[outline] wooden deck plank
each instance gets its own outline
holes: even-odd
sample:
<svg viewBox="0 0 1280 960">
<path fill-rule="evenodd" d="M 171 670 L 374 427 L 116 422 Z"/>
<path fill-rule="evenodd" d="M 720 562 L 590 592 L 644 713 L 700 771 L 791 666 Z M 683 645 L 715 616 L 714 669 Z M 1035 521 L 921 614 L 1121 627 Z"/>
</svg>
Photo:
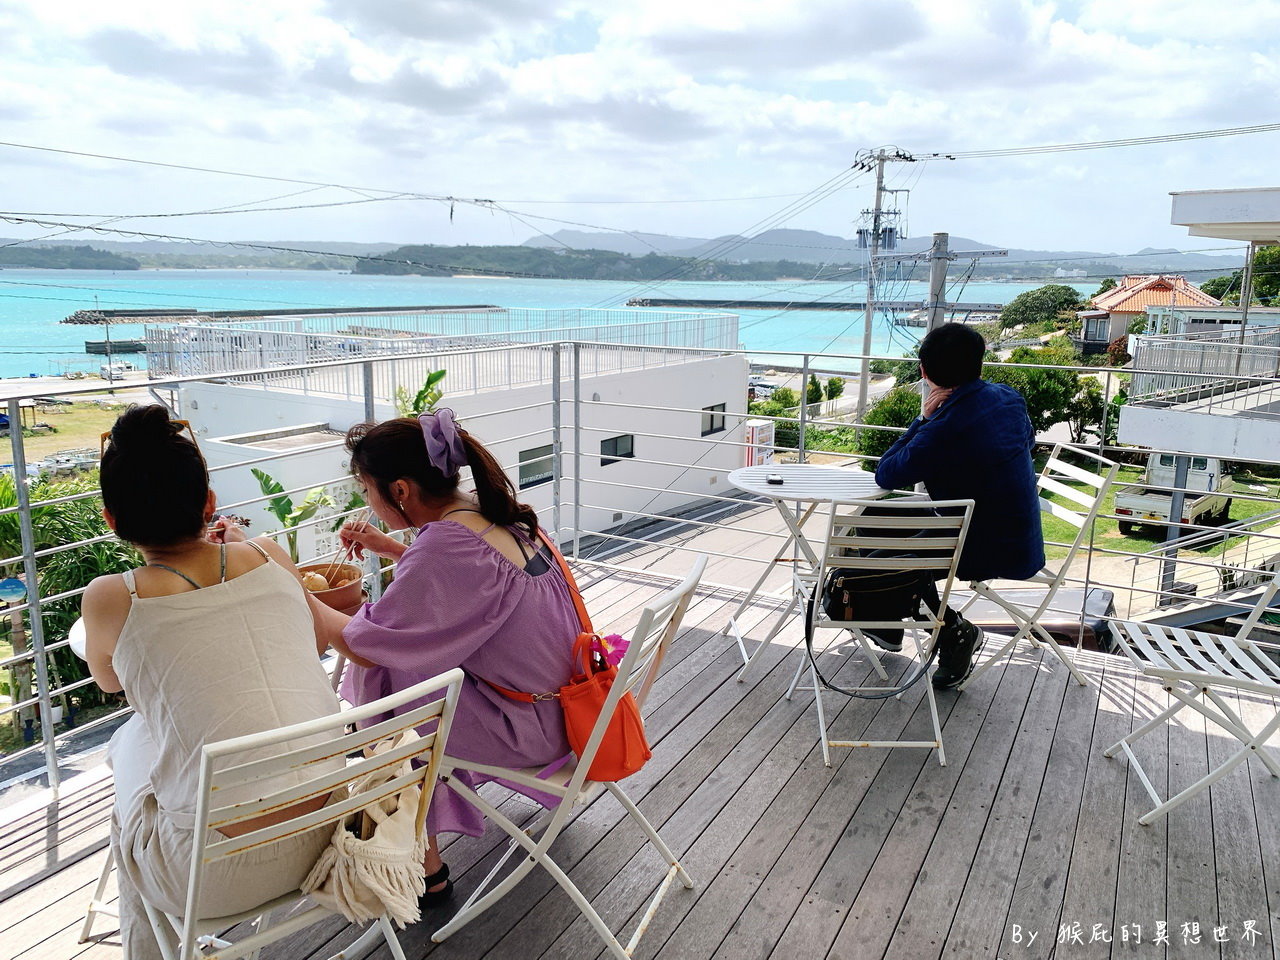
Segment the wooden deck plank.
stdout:
<svg viewBox="0 0 1280 960">
<path fill-rule="evenodd" d="M 727 648 L 700 677 L 703 683 L 688 683 L 652 716 L 681 721 L 654 746 L 654 758 L 625 784 L 628 793 L 647 815 L 662 823 L 662 810 L 674 791 L 677 803 L 681 791 L 670 784 L 699 784 L 781 694 L 769 680 L 790 651 L 782 645 L 770 645 L 759 677 L 741 684 L 727 682 L 741 663 L 736 648 Z M 479 921 L 458 932 L 447 942 L 441 956 L 478 956 L 489 950 L 541 900 L 557 889 L 545 871 L 535 871 Z M 602 800 L 583 810 L 555 848 L 555 860 L 570 874 L 591 850 L 587 837 L 605 839 L 616 833 L 620 844 L 625 831 L 616 831 L 624 813 L 616 804 Z M 407 955 L 426 956 L 431 946 L 405 943 Z M 725 645 L 723 638 L 714 638 L 708 642 Z"/>
<path fill-rule="evenodd" d="M 766 809 L 790 775 L 812 753 L 820 762 L 815 716 L 810 694 L 799 694 L 791 701 L 779 699 L 762 723 L 751 729 L 719 764 L 667 818 L 662 827 L 663 836 L 678 854 L 687 850 L 685 867 L 701 878 L 714 877 L 760 811 Z M 610 911 L 605 918 L 630 931 L 640 919 L 640 905 L 652 894 L 656 862 L 652 854 L 641 849 L 600 892 L 599 899 Z M 881 705 L 842 698 L 845 702 L 830 704 L 830 729 L 859 736 Z M 580 919 L 551 945 L 548 954 L 555 956 L 592 956 L 594 934 Z M 695 905 L 699 893 L 675 898 L 663 909 L 664 926 L 651 927 L 648 935 L 660 939 L 664 928 L 668 930 Z M 839 676 L 844 682 L 861 683 L 873 674 L 865 658 L 843 663 Z M 773 681 L 783 688 L 797 657 L 782 661 Z M 761 726 L 773 728 L 766 738 L 758 733 Z"/>
<path fill-rule="evenodd" d="M 824 859 L 823 842 L 835 843 L 839 832 L 824 826 L 859 803 L 889 755 L 889 750 L 834 750 L 832 769 L 824 766 L 816 743 L 758 819 L 737 825 L 726 822 L 720 829 L 746 835 L 685 917 L 658 917 L 659 934 L 675 920 L 679 923 L 666 941 L 645 945 L 641 956 L 706 957 L 713 955 L 746 910 L 754 914 L 781 906 L 766 892 L 756 902 L 752 901 L 766 884 L 780 884 L 779 866 L 788 853 L 804 846 L 811 861 Z M 927 718 L 919 709 L 919 699 L 879 703 L 855 701 L 842 710 L 829 728 L 835 736 L 854 735 L 870 716 L 864 735 L 870 739 L 897 738 L 914 718 L 915 729 L 927 729 Z M 810 736 L 816 736 L 814 713 L 808 712 L 800 721 L 812 725 Z M 811 831 L 812 845 L 796 837 L 801 830 Z M 920 762 L 925 762 L 923 752 L 916 752 Z"/>
<path fill-rule="evenodd" d="M 967 765 L 922 865 L 894 937 L 884 955 L 889 960 L 912 957 L 929 958 L 940 956 L 949 937 L 964 890 L 973 882 L 978 888 L 968 916 L 987 927 L 1003 926 L 1004 902 L 1011 892 L 1029 824 L 1066 692 L 1090 699 L 1088 691 L 1073 684 L 1068 692 L 1069 671 L 1044 657 L 1025 705 L 999 700 L 1008 710 L 1004 721 L 1013 728 L 1013 737 L 1003 766 L 987 755 L 983 764 Z M 984 730 L 995 719 L 989 714 Z"/>
<path fill-rule="evenodd" d="M 1252 758 L 1247 764 L 1263 874 L 1268 918 L 1256 916 L 1222 917 L 1230 923 L 1233 940 L 1250 948 L 1254 953 L 1240 952 L 1251 960 L 1266 955 L 1264 945 L 1269 937 L 1272 960 L 1280 960 L 1280 778 L 1273 777 L 1260 761 Z M 1255 731 L 1272 718 L 1280 706 L 1275 699 L 1243 693 L 1240 698 L 1241 717 Z M 1254 940 L 1241 939 L 1245 934 L 1244 923 L 1252 920 L 1259 935 Z M 1280 733 L 1269 740 L 1272 755 L 1280 759 Z"/>
<path fill-rule="evenodd" d="M 1203 794 L 1205 809 L 1185 823 L 1139 827 L 1135 817 L 1151 807 L 1123 757 L 1106 761 L 1100 750 L 1163 705 L 1160 687 L 1136 678 L 1125 660 L 1098 658 L 1103 682 L 1086 692 L 1020 656 L 960 696 L 941 699 L 950 766 L 941 769 L 925 750 L 834 750 L 835 767 L 823 768 L 816 746 L 811 700 L 782 701 L 799 633 L 794 620 L 762 655 L 743 685 L 733 681 L 742 660 L 720 631 L 736 604 L 731 592 L 708 589 L 697 596 L 647 706 L 656 758 L 626 786 L 695 874 L 697 891 L 672 890 L 642 944 L 636 960 L 703 960 L 708 957 L 963 958 L 1160 957 L 1163 950 L 1057 945 L 1057 919 L 1103 922 L 1117 941 L 1120 924 L 1167 917 L 1176 948 L 1189 905 L 1206 903 L 1199 946 L 1169 956 L 1214 957 L 1213 925 L 1257 919 L 1261 941 L 1221 950 L 1224 957 L 1273 958 L 1280 925 L 1280 785 L 1255 761 Z M 51 874 L 10 895 L 0 916 L 0 956 L 28 960 L 120 960 L 119 943 L 74 944 L 103 853 L 76 857 L 78 845 L 106 827 L 93 821 L 107 807 L 108 783 L 97 798 L 64 798 L 51 829 L 42 826 L 47 812 L 27 813 L 0 825 L 0 859 L 54 848 Z M 598 956 L 600 946 L 561 894 L 536 872 L 508 899 L 444 946 L 428 943 L 447 909 L 400 935 L 410 957 Z M 622 824 L 617 805 L 605 800 L 588 808 L 556 845 L 555 855 L 618 927 L 633 926 L 661 870 L 638 832 Z M 1154 733 L 1135 747 L 1162 789 L 1195 778 L 1232 743 L 1180 721 L 1172 745 L 1164 732 Z M 595 612 L 611 630 L 629 626 L 669 578 L 582 566 L 579 575 Z M 845 736 L 889 737 L 928 726 L 918 693 L 876 706 L 842 703 L 831 724 Z M 444 851 L 464 890 L 473 886 L 499 852 L 496 830 L 451 842 Z M 336 919 L 268 954 L 274 960 L 324 957 L 355 937 L 354 929 Z M 769 544 L 728 524 L 680 538 L 689 545 L 716 543 L 755 556 Z M 684 551 L 637 553 L 637 563 L 674 576 L 690 563 Z M 1035 949 L 1015 951 L 1006 934 L 1017 918 L 1042 927 Z M 485 789 L 519 820 L 533 815 L 533 805 L 494 786 Z M 748 636 L 759 635 L 778 603 L 766 597 L 748 611 Z M 721 557 L 724 580 L 749 583 L 754 564 Z M 772 508 L 764 508 L 754 522 L 782 524 Z"/>
<path fill-rule="evenodd" d="M 948 767 L 926 764 L 901 807 L 829 951 L 839 956 L 857 951 L 866 956 L 884 956 L 892 944 L 905 938 L 905 947 L 915 938 L 916 909 L 907 910 L 916 887 L 931 881 L 925 864 L 939 834 L 944 844 L 958 838 L 960 825 L 975 818 L 985 821 L 986 813 L 975 811 L 994 794 L 992 771 L 1002 770 L 1042 668 L 1039 664 L 1010 662 L 1003 668 L 998 687 L 986 710 L 978 710 L 973 686 L 957 697 L 948 727 L 962 735 L 948 738 Z M 915 944 L 928 950 L 941 950 L 941 936 L 936 944 Z M 969 760 L 980 756 L 980 762 L 970 765 Z"/>
<path fill-rule="evenodd" d="M 1197 960 L 1208 951 L 1204 942 L 1218 918 L 1217 887 L 1215 871 L 1215 838 L 1212 828 L 1211 792 L 1204 790 L 1171 811 L 1168 816 L 1168 841 L 1166 911 L 1169 939 L 1166 955 L 1171 960 Z M 1204 718 L 1192 709 L 1187 708 L 1178 713 L 1169 727 L 1169 774 L 1167 799 L 1208 773 L 1208 746 Z M 1184 942 L 1184 924 L 1198 924 L 1201 931 L 1201 943 Z"/>
<path fill-rule="evenodd" d="M 1167 888 L 1168 822 L 1164 818 L 1144 826 L 1138 820 L 1155 805 L 1123 753 L 1118 753 L 1111 762 L 1126 767 L 1127 775 L 1115 917 L 1118 929 L 1113 935 L 1111 957 L 1132 960 L 1165 957 L 1165 948 L 1153 942 L 1157 921 L 1165 919 Z M 1168 727 L 1154 731 L 1134 743 L 1132 748 L 1157 791 L 1166 791 L 1168 782 Z M 1131 731 L 1167 708 L 1170 698 L 1159 682 L 1134 671 L 1132 704 L 1128 707 Z M 1097 744 L 1096 749 L 1105 751 L 1117 738 Z"/>
<path fill-rule="evenodd" d="M 972 957 L 1027 953 L 1033 917 L 1044 917 L 1045 890 L 1066 879 L 1062 858 L 1046 864 L 1031 844 L 1036 830 L 1045 830 L 1047 809 L 1061 825 L 1060 812 L 1065 808 L 1075 813 L 1080 803 L 1084 768 L 1092 738 L 1104 671 L 1081 662 L 1078 667 L 1092 682 L 1086 689 L 1068 682 L 1067 671 L 1059 669 L 1062 696 L 1058 703 L 1037 705 L 1053 687 L 1037 682 L 1029 712 L 1030 724 L 1020 731 L 965 883 L 940 955 L 951 960 Z M 1019 903 L 1017 914 L 1010 910 L 1018 884 L 1036 884 L 1040 892 L 1037 903 Z M 1022 928 L 1018 942 L 1006 938 L 1014 922 Z M 1075 824 L 1073 817 L 1061 841 L 1068 841 Z M 1049 937 L 1037 929 L 1039 947 L 1044 947 Z M 1027 737 L 1025 733 L 1038 728 L 1043 735 Z"/>
<path fill-rule="evenodd" d="M 829 784 L 776 864 L 772 867 L 715 954 L 726 957 L 775 951 L 782 955 L 825 956 L 897 818 L 898 812 L 925 768 L 939 768 L 934 751 L 900 748 L 889 750 L 856 750 Z M 991 679 L 960 698 L 952 695 L 940 699 L 940 715 L 945 715 L 944 737 L 953 771 L 962 762 L 978 727 L 971 717 L 984 714 L 1002 679 L 1002 668 L 991 673 Z M 928 736 L 930 721 L 922 687 L 903 700 L 886 704 L 876 721 L 892 726 L 905 724 L 910 736 Z"/>
<path fill-rule="evenodd" d="M 1056 928 L 1044 933 L 1059 939 L 1057 956 L 1075 958 L 1109 957 L 1113 942 L 1119 866 L 1128 765 L 1105 757 L 1102 751 L 1132 729 L 1133 676 L 1117 676 L 1117 703 L 1112 707 L 1107 693 L 1102 693 L 1095 724 L 1094 743 L 1086 765 L 1082 801 L 1074 833 L 1067 880 Z"/>
<path fill-rule="evenodd" d="M 1248 764 L 1261 762 L 1251 758 L 1211 787 L 1212 827 L 1214 838 L 1214 860 L 1218 896 L 1217 913 L 1212 926 L 1204 931 L 1205 941 L 1223 938 L 1220 947 L 1222 960 L 1257 960 L 1257 945 L 1249 945 L 1238 938 L 1244 920 L 1252 919 L 1260 924 L 1269 911 L 1261 853 L 1257 814 L 1254 807 L 1252 785 Z M 1209 724 L 1208 750 L 1210 767 L 1216 767 L 1241 748 L 1240 742 L 1233 736 Z M 1229 692 L 1223 699 L 1238 716 L 1242 713 L 1242 697 Z"/>
</svg>

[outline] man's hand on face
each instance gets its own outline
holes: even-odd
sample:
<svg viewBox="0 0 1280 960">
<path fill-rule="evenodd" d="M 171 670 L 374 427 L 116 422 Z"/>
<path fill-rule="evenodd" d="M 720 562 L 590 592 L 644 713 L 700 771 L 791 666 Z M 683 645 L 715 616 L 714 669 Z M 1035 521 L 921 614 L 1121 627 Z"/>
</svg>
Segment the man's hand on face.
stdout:
<svg viewBox="0 0 1280 960">
<path fill-rule="evenodd" d="M 952 388 L 939 387 L 926 379 L 929 389 L 929 394 L 923 399 L 921 415 L 925 419 L 931 419 L 953 392 Z"/>
</svg>

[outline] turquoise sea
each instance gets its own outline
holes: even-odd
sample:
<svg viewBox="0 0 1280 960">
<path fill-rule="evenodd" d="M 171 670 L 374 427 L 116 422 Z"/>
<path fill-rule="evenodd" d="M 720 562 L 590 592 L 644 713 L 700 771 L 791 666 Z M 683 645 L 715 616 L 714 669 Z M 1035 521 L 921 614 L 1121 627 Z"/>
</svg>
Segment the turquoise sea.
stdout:
<svg viewBox="0 0 1280 960">
<path fill-rule="evenodd" d="M 484 304 L 512 307 L 547 308 L 624 306 L 629 297 L 860 301 L 866 293 L 863 284 L 788 281 L 742 283 L 674 282 L 660 283 L 519 279 L 366 276 L 333 272 L 230 269 L 220 270 L 77 271 L 0 269 L 0 376 L 55 375 L 69 368 L 96 372 L 102 359 L 84 354 L 84 341 L 104 339 L 104 328 L 58 322 L 78 309 L 187 307 L 234 310 L 262 308 Z M 862 345 L 862 313 L 815 311 L 740 311 L 740 340 L 749 350 L 765 352 L 859 353 Z M 1036 284 L 973 281 L 947 289 L 951 300 L 1003 303 Z M 886 316 L 879 316 L 873 335 L 873 352 L 897 356 L 913 345 L 919 330 L 892 326 Z M 924 282 L 906 281 L 882 283 L 879 293 L 882 299 L 923 299 L 927 291 Z M 114 324 L 111 329 L 112 339 L 141 338 L 143 325 Z M 143 366 L 143 355 L 123 357 Z M 1091 284 L 1078 286 L 1085 293 L 1093 291 Z"/>
</svg>

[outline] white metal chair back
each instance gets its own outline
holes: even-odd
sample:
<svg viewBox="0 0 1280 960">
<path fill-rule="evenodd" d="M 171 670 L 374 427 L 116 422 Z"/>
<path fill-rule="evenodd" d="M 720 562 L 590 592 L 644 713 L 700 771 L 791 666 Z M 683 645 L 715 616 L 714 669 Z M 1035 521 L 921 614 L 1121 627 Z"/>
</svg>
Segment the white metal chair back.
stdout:
<svg viewBox="0 0 1280 960">
<path fill-rule="evenodd" d="M 582 752 L 577 759 L 577 770 L 571 784 L 571 789 L 580 789 L 587 779 L 587 775 L 619 702 L 630 691 L 641 709 L 657 677 L 667 650 L 674 639 L 707 563 L 706 556 L 699 556 L 684 580 L 646 605 L 632 634 L 626 651 L 618 667 L 618 675 L 623 682 L 614 684 Z"/>
<path fill-rule="evenodd" d="M 1109 625 L 1118 645 L 1142 673 L 1159 681 L 1171 697 L 1171 705 L 1104 751 L 1108 758 L 1122 750 L 1156 806 L 1138 819 L 1144 825 L 1165 814 L 1254 756 L 1276 777 L 1280 777 L 1280 759 L 1271 753 L 1270 742 L 1280 728 L 1280 663 L 1276 660 L 1280 645 L 1252 637 L 1261 616 L 1270 609 L 1280 589 L 1280 572 L 1275 575 L 1263 590 L 1243 625 L 1232 637 L 1139 621 L 1112 621 Z M 1171 720 L 1174 715 L 1189 706 L 1240 742 L 1241 747 L 1198 780 L 1166 800 L 1153 785 L 1132 748 L 1132 743 Z M 1264 719 L 1257 730 L 1244 721 L 1242 706 L 1247 697 L 1255 714 Z M 1242 700 L 1237 706 L 1227 694 L 1235 692 Z"/>
<path fill-rule="evenodd" d="M 915 499 L 833 502 L 817 574 L 818 591 L 833 570 L 912 572 L 939 582 L 940 611 L 946 606 L 973 511 L 973 500 L 932 501 Z M 814 605 L 815 626 L 838 626 L 842 628 L 903 628 L 903 621 L 831 620 L 819 599 Z M 941 615 L 922 606 L 919 621 L 932 630 L 931 645 L 943 623 Z"/>
<path fill-rule="evenodd" d="M 596 783 L 586 778 L 614 711 L 623 694 L 631 691 L 640 706 L 645 702 L 705 569 L 706 557 L 700 555 L 684 580 L 645 606 L 617 672 L 623 682 L 615 682 L 585 747 L 568 769 L 546 778 L 536 769 L 517 770 L 446 757 L 442 777 L 450 788 L 511 837 L 508 849 L 453 918 L 433 934 L 432 940 L 440 943 L 502 899 L 534 868 L 540 866 L 559 884 L 602 939 L 614 960 L 628 960 L 671 883 L 678 878 L 687 889 L 694 884 L 669 847 L 618 783 Z M 651 900 L 639 926 L 625 949 L 585 895 L 550 856 L 550 847 L 578 810 L 606 789 L 616 798 L 668 865 L 666 877 Z M 459 771 L 488 776 L 561 797 L 559 804 L 543 813 L 532 826 L 521 827 L 454 774 Z M 505 876 L 499 876 L 504 866 L 517 850 L 526 854 Z"/>
<path fill-rule="evenodd" d="M 1037 478 L 1037 487 L 1041 512 L 1066 522 L 1076 528 L 1076 533 L 1064 556 L 1052 576 L 1060 581 L 1081 548 L 1087 540 L 1119 469 L 1119 464 L 1090 451 L 1070 445 L 1058 444 L 1054 448 Z M 1097 467 L 1097 472 L 1085 469 L 1064 459 L 1064 451 L 1088 460 Z M 1076 506 L 1064 505 L 1049 498 L 1054 495 Z M 1083 484 L 1084 490 L 1071 486 L 1072 482 Z"/>
<path fill-rule="evenodd" d="M 420 838 L 457 703 L 463 672 L 457 668 L 372 703 L 284 728 L 205 745 L 201 753 L 192 860 L 184 917 L 167 919 L 175 930 L 181 929 L 179 953 L 181 960 L 203 955 L 198 941 L 217 919 L 198 916 L 208 865 L 318 828 L 333 827 L 343 819 L 395 795 L 415 782 L 421 789 L 415 828 Z M 239 957 L 332 914 L 318 907 L 298 917 L 244 939 L 217 957 Z M 409 757 L 425 761 L 417 768 L 372 784 L 339 800 L 306 812 L 297 812 L 373 773 L 393 771 Z M 384 751 L 352 761 L 345 759 L 411 729 L 434 723 L 434 728 Z M 436 699 L 360 729 L 359 725 L 429 697 Z M 220 839 L 208 839 L 211 830 L 223 833 Z"/>
<path fill-rule="evenodd" d="M 807 596 L 805 649 L 786 696 L 792 697 L 807 666 L 815 699 L 820 745 L 825 765 L 831 766 L 830 747 L 918 747 L 938 750 L 939 763 L 946 765 L 940 723 L 932 687 L 925 675 L 931 670 L 932 654 L 945 621 L 945 612 L 974 507 L 973 500 L 933 501 L 912 497 L 899 500 L 849 501 L 832 503 L 815 578 L 797 577 L 796 589 Z M 829 739 L 823 698 L 823 688 L 848 696 L 878 698 L 898 695 L 908 687 L 923 680 L 933 725 L 933 740 L 849 741 Z M 883 683 L 889 678 L 863 630 L 910 630 L 918 662 L 915 675 L 896 686 L 842 685 L 821 673 L 813 640 L 817 629 L 851 630 Z M 858 601 L 850 597 L 851 619 L 835 619 L 826 611 L 822 593 L 830 575 L 837 570 L 857 573 L 913 576 L 936 583 L 940 602 L 936 610 L 921 601 L 910 613 L 914 620 L 882 620 L 857 615 Z M 918 633 L 928 632 L 922 643 Z"/>
<path fill-rule="evenodd" d="M 1027 581 L 1045 585 L 1045 594 L 1037 605 L 1024 607 L 1005 600 L 998 591 L 984 583 L 972 583 L 973 596 L 971 602 L 981 597 L 995 603 L 1009 614 L 1016 628 L 1015 633 L 991 656 L 976 667 L 959 688 L 963 690 L 1013 650 L 1021 640 L 1028 639 L 1033 645 L 1047 647 L 1062 661 L 1080 685 L 1086 685 L 1086 680 L 1053 638 L 1038 622 L 1052 608 L 1057 593 L 1067 579 L 1073 562 L 1091 537 L 1098 515 L 1119 471 L 1119 464 L 1083 448 L 1059 443 L 1054 448 L 1037 478 L 1038 501 L 1041 514 L 1062 520 L 1074 528 L 1074 534 L 1063 558 L 1045 566 Z M 1097 470 L 1086 469 L 1064 459 L 1064 453 L 1081 458 Z"/>
</svg>

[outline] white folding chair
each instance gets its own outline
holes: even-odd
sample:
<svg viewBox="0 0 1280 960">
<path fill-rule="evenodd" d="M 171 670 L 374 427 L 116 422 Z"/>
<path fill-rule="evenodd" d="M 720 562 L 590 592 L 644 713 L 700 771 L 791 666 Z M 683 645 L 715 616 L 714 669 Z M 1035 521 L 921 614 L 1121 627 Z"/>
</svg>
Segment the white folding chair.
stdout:
<svg viewBox="0 0 1280 960">
<path fill-rule="evenodd" d="M 997 605 L 1009 615 L 1017 630 L 994 654 L 979 663 L 958 689 L 964 689 L 1013 650 L 1025 638 L 1038 647 L 1048 647 L 1065 665 L 1080 685 L 1087 685 L 1086 679 L 1076 668 L 1073 660 L 1039 623 L 1040 618 L 1053 607 L 1057 593 L 1067 578 L 1072 563 L 1091 534 L 1095 520 L 1114 481 L 1119 465 L 1108 459 L 1076 447 L 1057 444 L 1046 462 L 1037 480 L 1040 513 L 1065 521 L 1075 529 L 1075 535 L 1064 557 L 1045 566 L 1025 582 L 1045 585 L 1045 592 L 1038 605 L 1025 607 L 1008 601 L 987 583 L 974 581 L 970 585 L 973 594 L 959 612 L 963 613 L 977 598 L 983 598 Z M 1088 460 L 1097 472 L 1088 470 L 1062 459 L 1064 451 Z M 1052 496 L 1063 498 L 1080 509 L 1053 501 Z M 1075 488 L 1071 483 L 1082 484 L 1084 489 Z"/>
<path fill-rule="evenodd" d="M 510 836 L 509 848 L 451 920 L 433 934 L 433 941 L 440 943 L 499 901 L 536 866 L 542 866 L 564 890 L 605 943 L 608 953 L 618 960 L 628 960 L 673 881 L 677 879 L 689 890 L 694 883 L 652 825 L 617 783 L 593 782 L 586 777 L 618 701 L 625 691 L 632 691 L 641 708 L 705 569 L 706 558 L 700 556 L 683 582 L 645 606 L 620 666 L 618 676 L 626 681 L 615 683 L 581 755 L 548 778 L 539 778 L 537 768 L 519 770 L 445 757 L 440 779 Z M 570 822 L 575 811 L 585 806 L 606 790 L 615 797 L 668 865 L 667 872 L 625 949 L 574 882 L 550 856 L 549 849 Z M 498 778 L 560 797 L 560 803 L 541 814 L 529 828 L 521 828 L 478 793 L 453 775 L 462 771 Z M 526 854 L 506 876 L 498 878 L 510 856 L 521 851 Z"/>
<path fill-rule="evenodd" d="M 217 960 L 254 956 L 263 947 L 334 915 L 327 909 L 315 904 L 273 924 L 269 920 L 276 909 L 301 905 L 307 899 L 301 891 L 291 892 L 232 916 L 203 917 L 196 908 L 205 887 L 207 868 L 212 864 L 316 828 L 332 827 L 349 815 L 370 807 L 415 783 L 422 788 L 416 824 L 418 840 L 422 840 L 426 813 L 443 756 L 463 676 L 457 668 L 380 700 L 336 714 L 266 732 L 205 745 L 202 750 L 191 869 L 185 910 L 178 916 L 144 903 L 165 960 Z M 210 830 L 222 831 L 336 792 L 345 793 L 353 782 L 374 771 L 394 770 L 408 757 L 423 761 L 421 767 L 367 787 L 311 812 L 295 813 L 267 827 L 252 823 L 250 832 L 208 841 Z M 383 938 L 395 960 L 405 959 L 391 919 L 385 914 L 337 957 L 362 957 Z M 334 760 L 356 754 L 381 741 L 435 720 L 434 730 L 418 738 L 398 740 L 392 748 L 335 767 Z M 346 729 L 437 693 L 439 699 L 361 729 Z M 254 931 L 232 943 L 222 939 L 222 932 L 252 920 Z M 281 787 L 283 774 L 306 774 L 302 782 Z M 221 804 L 228 790 L 253 799 Z"/>
<path fill-rule="evenodd" d="M 118 920 L 118 909 L 107 900 L 108 883 L 115 867 L 114 856 L 109 845 L 106 851 L 106 858 L 94 890 L 78 939 L 78 943 L 84 943 L 94 938 L 93 927 L 99 916 Z"/>
<path fill-rule="evenodd" d="M 821 647 L 808 641 L 786 696 L 789 700 L 797 689 L 813 690 L 824 764 L 831 766 L 830 747 L 918 747 L 937 749 L 940 765 L 946 762 L 935 698 L 931 683 L 932 655 L 937 641 L 972 512 L 973 500 L 929 501 L 913 497 L 900 500 L 849 501 L 832 504 L 816 577 L 797 579 L 797 589 L 806 590 L 807 636 L 815 639 L 820 630 L 850 631 L 858 644 L 871 655 L 871 662 L 883 682 L 888 679 L 864 630 L 886 629 L 903 630 L 910 636 L 919 668 L 914 678 L 896 686 L 838 686 L 819 671 L 818 659 L 833 651 L 834 639 Z M 921 602 L 916 621 L 856 619 L 840 620 L 830 618 L 821 601 L 821 587 L 834 569 L 861 571 L 912 571 L 937 581 L 940 604 L 936 612 Z M 824 688 L 851 696 L 897 696 L 913 682 L 924 682 L 934 730 L 933 741 L 838 741 L 829 739 L 823 699 Z M 811 683 L 809 687 L 797 686 L 807 667 Z M 837 667 L 827 668 L 833 678 Z"/>
<path fill-rule="evenodd" d="M 1146 826 L 1232 771 L 1255 754 L 1273 776 L 1280 776 L 1280 763 L 1267 743 L 1280 729 L 1280 667 L 1269 651 L 1280 652 L 1280 645 L 1249 638 L 1262 614 L 1268 610 L 1280 589 L 1280 573 L 1269 582 L 1238 632 L 1231 637 L 1144 622 L 1112 621 L 1109 626 L 1119 646 L 1144 675 L 1158 680 L 1174 700 L 1169 707 L 1108 748 L 1103 754 L 1109 758 L 1122 750 L 1156 806 L 1138 820 Z M 1160 797 L 1131 748 L 1132 743 L 1164 724 L 1188 706 L 1240 741 L 1241 748 L 1193 784 L 1165 801 Z M 1229 691 L 1262 696 L 1254 702 L 1259 710 L 1274 714 L 1255 733 L 1222 696 Z"/>
</svg>

